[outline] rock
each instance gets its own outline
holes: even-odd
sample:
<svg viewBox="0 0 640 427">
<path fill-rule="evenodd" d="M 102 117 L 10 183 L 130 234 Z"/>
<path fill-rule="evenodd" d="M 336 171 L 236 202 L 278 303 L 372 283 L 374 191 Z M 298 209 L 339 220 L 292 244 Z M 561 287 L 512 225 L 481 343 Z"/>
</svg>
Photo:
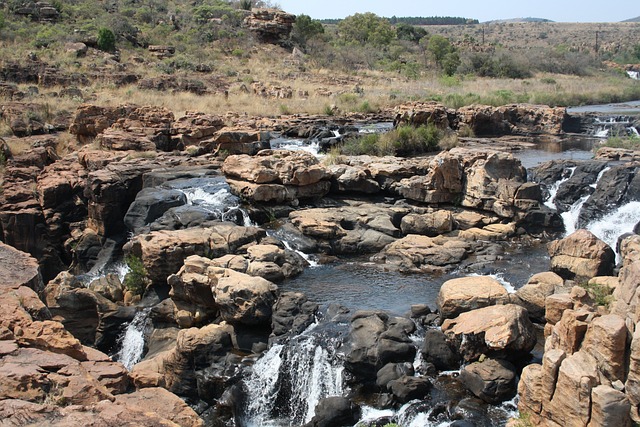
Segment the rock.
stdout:
<svg viewBox="0 0 640 427">
<path fill-rule="evenodd" d="M 466 258 L 471 249 L 471 244 L 461 239 L 441 236 L 433 238 L 425 236 L 411 234 L 394 242 L 389 243 L 381 252 L 373 257 L 374 261 L 384 263 L 397 268 L 402 271 L 413 272 L 444 272 L 455 268 L 460 262 Z"/>
<path fill-rule="evenodd" d="M 154 414 L 161 415 L 177 425 L 185 427 L 200 427 L 204 425 L 203 422 L 194 410 L 189 407 L 182 399 L 162 388 L 145 388 L 130 394 L 120 395 L 116 397 L 116 403 L 129 407 L 142 408 L 146 411 Z"/>
<path fill-rule="evenodd" d="M 135 200 L 130 206 L 124 218 L 124 223 L 130 231 L 136 233 L 162 216 L 169 208 L 185 205 L 187 202 L 187 196 L 180 190 L 157 188 L 143 188 L 136 196 Z"/>
<path fill-rule="evenodd" d="M 390 363 L 381 368 L 377 373 L 376 381 L 376 385 L 382 389 L 386 389 L 391 388 L 391 382 L 399 379 L 406 376 L 414 376 L 414 368 L 410 363 L 406 362 L 404 363 Z"/>
<path fill-rule="evenodd" d="M 432 237 L 447 233 L 453 230 L 453 214 L 449 211 L 439 210 L 421 215 L 417 214 L 408 214 L 402 218 L 401 227 L 403 234 L 417 234 Z"/>
<path fill-rule="evenodd" d="M 627 336 L 627 329 L 624 320 L 618 316 L 614 315 L 606 315 L 597 318 L 592 321 L 588 328 L 580 350 L 590 354 L 596 361 L 599 369 L 610 382 L 620 381 L 624 380 L 625 375 L 626 357 L 625 351 Z"/>
<path fill-rule="evenodd" d="M 110 273 L 105 276 L 103 276 L 91 282 L 88 287 L 91 290 L 101 295 L 115 303 L 123 301 L 125 289 L 117 274 Z"/>
<path fill-rule="evenodd" d="M 472 105 L 460 108 L 457 112 L 459 123 L 464 124 L 473 130 L 474 134 L 480 136 L 550 134 L 554 135 L 563 134 L 562 127 L 566 114 L 566 109 L 562 107 L 553 108 L 542 105 L 520 104 L 513 104 L 496 107 L 481 105 Z"/>
<path fill-rule="evenodd" d="M 309 301 L 304 294 L 295 292 L 284 292 L 279 297 L 273 308 L 272 321 L 272 333 L 275 337 L 287 334 L 294 336 L 299 334 L 315 321 L 315 315 L 318 309 L 318 304 Z"/>
<path fill-rule="evenodd" d="M 639 260 L 640 248 L 640 236 L 634 235 L 623 239 L 620 244 L 620 252 L 622 260 L 622 266 L 619 273 L 619 284 L 613 292 L 613 296 L 614 300 L 612 304 L 611 312 L 625 319 L 629 328 L 640 320 L 640 314 L 638 308 L 640 301 L 640 290 L 638 286 L 640 274 L 640 264 Z"/>
<path fill-rule="evenodd" d="M 37 292 L 41 292 L 44 287 L 37 260 L 29 255 L 1 242 L 0 243 L 0 273 L 2 277 L 2 289 L 17 289 L 22 286 L 28 287 Z"/>
<path fill-rule="evenodd" d="M 602 276 L 611 275 L 615 262 L 615 255 L 612 249 L 589 231 L 581 229 L 573 233 L 566 238 L 549 243 L 548 247 L 551 260 L 551 270 L 557 273 L 562 277 L 566 279 L 581 280 L 587 281 L 596 276 Z"/>
<path fill-rule="evenodd" d="M 556 293 L 565 292 L 564 281 L 560 276 L 552 272 L 544 272 L 533 275 L 525 285 L 517 290 L 515 294 L 517 298 L 515 303 L 523 306 L 528 311 L 531 318 L 541 321 L 545 319 L 545 302 L 548 297 Z"/>
<path fill-rule="evenodd" d="M 254 8 L 244 21 L 244 25 L 258 36 L 262 42 L 276 44 L 283 43 L 285 39 L 289 36 L 296 18 L 296 16 L 277 9 L 260 9 Z"/>
<path fill-rule="evenodd" d="M 637 408 L 640 403 L 640 328 L 637 328 L 634 333 L 630 344 L 629 355 L 628 375 L 625 384 L 625 391 L 632 406 L 632 408 Z M 637 409 L 633 409 L 631 412 L 631 416 L 634 421 L 640 418 Z"/>
<path fill-rule="evenodd" d="M 374 380 L 378 370 L 388 363 L 411 362 L 415 355 L 415 349 L 408 335 L 415 330 L 415 324 L 408 319 L 397 317 L 390 317 L 384 312 L 356 312 L 351 322 L 351 328 L 345 349 L 345 368 L 357 378 L 364 380 Z"/>
<path fill-rule="evenodd" d="M 315 414 L 309 423 L 303 425 L 306 427 L 345 427 L 355 425 L 360 418 L 361 414 L 360 407 L 351 402 L 348 398 L 335 396 L 336 397 L 327 397 L 319 401 L 315 409 Z"/>
<path fill-rule="evenodd" d="M 373 179 L 369 170 L 365 168 L 346 165 L 332 165 L 328 167 L 332 177 L 331 193 L 353 193 L 374 194 L 380 192 L 380 185 Z"/>
<path fill-rule="evenodd" d="M 395 240 L 400 231 L 394 224 L 406 210 L 401 208 L 397 208 L 364 203 L 354 203 L 353 205 L 334 208 L 316 208 L 294 211 L 289 216 L 292 224 L 304 235 L 316 240 L 321 251 L 332 254 L 372 253 L 380 250 Z"/>
<path fill-rule="evenodd" d="M 492 306 L 478 309 L 464 313 L 453 319 L 446 319 L 442 326 L 442 330 L 460 355 L 467 361 L 475 361 L 483 354 L 495 357 L 502 357 L 516 359 L 524 356 L 534 348 L 536 341 L 536 336 L 534 328 L 528 317 L 527 311 L 518 305 L 509 304 L 501 306 Z"/>
<path fill-rule="evenodd" d="M 591 416 L 588 426 L 628 427 L 632 425 L 629 415 L 631 405 L 626 395 L 622 392 L 614 389 L 605 385 L 600 385 L 592 389 L 591 394 L 592 405 Z"/>
<path fill-rule="evenodd" d="M 486 359 L 483 361 L 470 364 L 466 366 L 461 370 L 459 378 L 462 383 L 477 397 L 488 403 L 498 403 L 512 397 L 516 390 L 516 369 L 512 364 L 506 361 L 497 359 Z"/>
<path fill-rule="evenodd" d="M 548 296 L 545 301 L 545 319 L 549 324 L 554 325 L 560 321 L 565 310 L 573 309 L 574 303 L 569 293 L 564 294 L 556 294 Z"/>
<path fill-rule="evenodd" d="M 425 362 L 433 364 L 437 370 L 442 371 L 458 369 L 460 365 L 460 359 L 456 352 L 452 350 L 443 332 L 432 329 L 428 329 L 425 334 L 424 342 L 421 350 L 423 358 Z"/>
<path fill-rule="evenodd" d="M 220 310 L 221 317 L 228 322 L 233 324 L 258 325 L 271 323 L 272 307 L 276 300 L 277 286 L 261 277 L 253 277 L 227 269 L 209 269 L 209 277 L 213 279 L 212 288 L 216 304 Z"/>
<path fill-rule="evenodd" d="M 400 378 L 389 383 L 389 387 L 398 402 L 403 403 L 416 399 L 423 399 L 427 396 L 433 386 L 427 377 L 417 377 L 405 375 Z"/>
<path fill-rule="evenodd" d="M 268 202 L 277 203 L 290 202 L 297 203 L 298 199 L 323 197 L 328 192 L 331 184 L 329 180 L 331 176 L 325 168 L 321 166 L 316 158 L 308 153 L 283 150 L 263 150 L 255 156 L 235 155 L 227 157 L 223 166 L 223 171 L 234 194 L 258 202 Z"/>
<path fill-rule="evenodd" d="M 152 282 L 159 284 L 165 283 L 168 276 L 177 273 L 186 258 L 191 255 L 217 257 L 231 253 L 240 253 L 246 250 L 246 245 L 254 244 L 265 235 L 265 231 L 254 227 L 243 227 L 230 223 L 221 223 L 213 227 L 202 229 L 190 229 L 170 231 L 158 231 L 136 236 L 127 243 L 124 248 L 125 252 L 133 254 L 142 260 Z"/>
<path fill-rule="evenodd" d="M 471 276 L 448 280 L 441 287 L 438 296 L 437 303 L 442 320 L 456 317 L 461 313 L 492 305 L 508 304 L 509 300 L 509 296 L 507 291 L 502 284 L 492 277 L 484 276 Z"/>
</svg>

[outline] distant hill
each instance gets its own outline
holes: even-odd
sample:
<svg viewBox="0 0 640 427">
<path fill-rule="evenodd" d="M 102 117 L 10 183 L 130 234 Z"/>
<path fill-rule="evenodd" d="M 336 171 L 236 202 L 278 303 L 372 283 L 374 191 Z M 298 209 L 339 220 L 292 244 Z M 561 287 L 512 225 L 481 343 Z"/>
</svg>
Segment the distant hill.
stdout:
<svg viewBox="0 0 640 427">
<path fill-rule="evenodd" d="M 495 20 L 484 22 L 489 24 L 494 23 L 513 23 L 534 22 L 539 22 L 543 23 L 554 22 L 554 21 L 548 19 L 531 17 L 527 17 L 525 18 L 515 18 L 509 19 Z"/>
<path fill-rule="evenodd" d="M 622 21 L 623 22 L 640 22 L 640 16 L 626 20 Z"/>
<path fill-rule="evenodd" d="M 474 19 L 459 17 L 447 17 L 449 16 L 441 17 L 437 16 L 429 17 L 398 17 L 394 16 L 390 18 L 387 18 L 391 24 L 397 24 L 401 23 L 420 26 L 433 25 L 460 25 L 477 24 L 480 22 L 476 19 Z M 337 24 L 342 20 L 338 19 L 321 19 L 320 22 L 324 24 Z"/>
</svg>

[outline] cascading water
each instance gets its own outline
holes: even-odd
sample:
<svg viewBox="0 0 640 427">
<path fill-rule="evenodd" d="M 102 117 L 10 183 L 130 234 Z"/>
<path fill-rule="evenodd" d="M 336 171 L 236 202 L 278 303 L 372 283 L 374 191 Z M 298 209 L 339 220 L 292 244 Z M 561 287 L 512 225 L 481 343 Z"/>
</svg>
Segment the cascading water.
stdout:
<svg viewBox="0 0 640 427">
<path fill-rule="evenodd" d="M 314 268 L 319 266 L 320 265 L 312 256 L 292 247 L 292 246 L 289 242 L 285 240 L 281 240 L 286 249 L 290 250 L 296 253 L 306 260 L 309 265 L 309 267 Z"/>
<path fill-rule="evenodd" d="M 552 185 L 549 189 L 549 197 L 544 204 L 551 209 L 556 210 L 555 201 L 556 196 L 557 192 L 561 185 L 568 181 L 573 175 L 577 167 L 568 167 L 569 172 L 568 176 L 564 177 Z"/>
<path fill-rule="evenodd" d="M 274 345 L 254 364 L 251 374 L 245 381 L 245 387 L 247 394 L 246 413 L 240 424 L 247 427 L 284 426 L 296 426 L 310 421 L 314 414 L 315 408 L 320 399 L 330 396 L 339 396 L 343 394 L 342 377 L 342 363 L 337 359 L 336 348 L 339 344 L 338 340 L 329 338 L 322 332 L 316 332 L 317 322 L 301 334 L 292 338 L 286 345 L 278 344 Z"/>
<path fill-rule="evenodd" d="M 627 73 L 629 77 L 635 80 L 640 80 L 640 72 L 638 71 L 631 71 L 630 69 Z"/>
<path fill-rule="evenodd" d="M 569 235 L 576 231 L 579 218 L 580 212 L 583 206 L 590 196 L 590 194 L 587 194 L 575 202 L 568 211 L 562 213 L 561 216 L 563 220 L 565 227 L 565 236 Z M 604 167 L 599 173 L 594 183 L 589 186 L 595 189 L 598 183 L 602 177 L 611 167 Z"/>
<path fill-rule="evenodd" d="M 587 229 L 615 250 L 619 236 L 628 232 L 632 232 L 634 228 L 640 221 L 640 201 L 634 201 L 621 206 L 614 211 L 604 216 L 598 220 L 592 222 L 587 225 Z"/>
<path fill-rule="evenodd" d="M 144 310 L 137 312 L 133 319 L 126 328 L 124 333 L 118 341 L 121 346 L 117 354 L 117 360 L 120 362 L 129 370 L 138 362 L 141 360 L 144 350 L 144 346 L 145 342 L 144 337 L 144 333 L 149 316 L 150 310 L 145 308 Z"/>
</svg>

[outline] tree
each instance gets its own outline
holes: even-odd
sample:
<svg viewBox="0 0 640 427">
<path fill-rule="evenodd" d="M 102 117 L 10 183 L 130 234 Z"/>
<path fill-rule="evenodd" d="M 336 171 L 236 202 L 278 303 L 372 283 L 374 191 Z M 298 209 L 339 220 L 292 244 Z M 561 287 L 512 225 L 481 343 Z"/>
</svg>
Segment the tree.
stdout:
<svg viewBox="0 0 640 427">
<path fill-rule="evenodd" d="M 4 12 L 0 11 L 0 31 L 4 28 L 5 24 Z"/>
<path fill-rule="evenodd" d="M 446 75 L 451 76 L 456 72 L 461 63 L 460 57 L 457 51 L 453 51 L 446 54 L 442 60 L 441 64 L 444 72 Z"/>
<path fill-rule="evenodd" d="M 302 15 L 297 16 L 291 32 L 291 39 L 297 44 L 302 47 L 306 46 L 308 40 L 321 34 L 324 34 L 324 27 L 318 20 L 314 20 L 308 15 L 300 14 Z"/>
<path fill-rule="evenodd" d="M 116 41 L 114 33 L 109 29 L 104 27 L 99 29 L 98 34 L 97 41 L 97 45 L 100 50 L 108 52 L 112 52 L 115 51 Z"/>
<path fill-rule="evenodd" d="M 361 14 L 357 13 L 346 18 L 338 24 L 338 33 L 341 39 L 347 43 L 368 44 L 368 43 L 379 46 L 388 45 L 396 36 L 396 32 L 387 19 L 379 17 L 371 12 Z"/>
<path fill-rule="evenodd" d="M 455 51 L 455 48 L 452 46 L 447 38 L 439 35 L 433 35 L 428 39 L 427 49 L 431 54 L 438 65 L 442 65 L 441 64 L 446 55 Z"/>
<path fill-rule="evenodd" d="M 422 28 L 403 23 L 401 23 L 396 25 L 396 31 L 398 39 L 412 42 L 417 43 L 424 37 L 427 35 L 427 31 Z"/>
</svg>

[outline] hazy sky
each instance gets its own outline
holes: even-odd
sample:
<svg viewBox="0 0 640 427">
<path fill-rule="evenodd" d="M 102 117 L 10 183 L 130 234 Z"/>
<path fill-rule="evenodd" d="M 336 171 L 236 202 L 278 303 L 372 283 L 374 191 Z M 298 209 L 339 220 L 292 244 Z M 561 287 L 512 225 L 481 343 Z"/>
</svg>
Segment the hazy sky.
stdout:
<svg viewBox="0 0 640 427">
<path fill-rule="evenodd" d="M 529 17 L 545 18 L 560 22 L 616 22 L 640 16 L 640 3 L 636 0 L 610 0 L 606 1 L 584 0 L 489 0 L 482 1 L 472 0 L 441 0 L 437 1 L 399 0 L 275 0 L 283 10 L 295 14 L 306 14 L 315 19 L 332 18 L 342 18 L 357 13 L 372 12 L 380 16 L 457 16 L 476 19 L 482 22 L 490 20 Z"/>
</svg>

